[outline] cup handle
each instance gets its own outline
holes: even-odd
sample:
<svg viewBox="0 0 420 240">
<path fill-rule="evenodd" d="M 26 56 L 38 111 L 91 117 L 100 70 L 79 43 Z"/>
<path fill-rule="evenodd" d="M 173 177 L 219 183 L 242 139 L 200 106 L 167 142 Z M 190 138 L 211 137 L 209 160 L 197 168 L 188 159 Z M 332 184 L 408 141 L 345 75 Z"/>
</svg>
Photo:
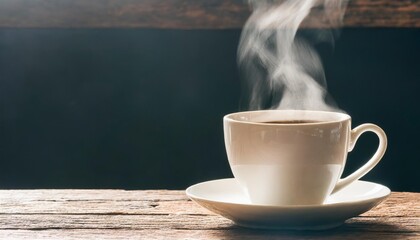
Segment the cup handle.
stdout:
<svg viewBox="0 0 420 240">
<path fill-rule="evenodd" d="M 353 149 L 359 137 L 365 132 L 369 131 L 374 133 L 378 136 L 379 140 L 379 145 L 375 153 L 371 159 L 367 163 L 350 175 L 343 179 L 340 179 L 331 193 L 334 193 L 338 191 L 355 181 L 362 177 L 372 169 L 373 169 L 383 156 L 386 150 L 387 146 L 387 138 L 385 132 L 378 126 L 373 124 L 367 123 L 368 124 L 363 124 L 355 128 L 351 131 L 350 140 L 348 150 L 350 153 Z"/>
</svg>

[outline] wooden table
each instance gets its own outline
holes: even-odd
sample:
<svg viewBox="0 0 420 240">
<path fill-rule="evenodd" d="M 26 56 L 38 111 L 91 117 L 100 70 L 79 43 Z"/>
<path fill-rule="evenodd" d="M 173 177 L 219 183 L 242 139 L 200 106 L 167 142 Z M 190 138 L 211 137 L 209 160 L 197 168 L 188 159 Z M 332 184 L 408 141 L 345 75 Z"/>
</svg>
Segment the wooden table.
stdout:
<svg viewBox="0 0 420 240">
<path fill-rule="evenodd" d="M 245 229 L 234 225 L 231 221 L 207 211 L 188 199 L 183 191 L 156 190 L 138 191 L 112 190 L 0 190 L 0 239 L 15 239 L 23 238 L 32 239 L 165 239 L 317 239 L 420 239 L 420 193 L 393 192 L 388 199 L 372 210 L 360 216 L 349 220 L 342 226 L 332 230 L 299 232 L 295 231 L 272 231 Z"/>
</svg>

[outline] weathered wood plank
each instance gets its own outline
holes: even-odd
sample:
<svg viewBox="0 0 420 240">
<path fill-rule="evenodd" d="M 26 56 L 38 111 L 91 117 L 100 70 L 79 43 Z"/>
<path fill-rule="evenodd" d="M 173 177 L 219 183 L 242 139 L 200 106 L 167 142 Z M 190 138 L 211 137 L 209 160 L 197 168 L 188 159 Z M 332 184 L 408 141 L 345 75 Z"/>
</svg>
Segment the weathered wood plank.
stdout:
<svg viewBox="0 0 420 240">
<path fill-rule="evenodd" d="M 203 215 L 211 213 L 205 209 L 191 202 L 187 197 L 183 191 L 171 191 L 165 190 L 143 191 L 107 190 L 0 190 L 0 214 L 98 214 L 196 214 Z M 400 192 L 402 193 L 392 193 L 388 199 L 374 209 L 362 215 L 371 217 L 382 216 L 384 212 L 389 217 L 396 217 L 407 216 L 420 218 L 420 194 Z"/>
<path fill-rule="evenodd" d="M 231 221 L 216 215 L 165 214 L 119 215 L 72 215 L 50 214 L 32 214 L 28 215 L 22 214 L 17 215 L 0 215 L 0 232 L 2 229 L 11 230 L 32 230 L 65 229 L 122 229 L 145 230 L 168 229 L 199 230 L 225 229 L 226 230 L 239 228 L 232 223 Z M 418 218 L 410 217 L 365 217 L 361 216 L 348 221 L 339 231 L 360 232 L 386 232 L 398 234 L 401 233 L 419 234 L 419 226 L 420 222 Z"/>
<path fill-rule="evenodd" d="M 367 239 L 396 240 L 400 239 L 409 240 L 418 240 L 420 235 L 403 233 L 398 236 L 392 233 L 387 232 L 371 234 L 369 238 L 363 238 L 367 234 L 362 232 L 342 232 L 340 228 L 331 231 L 315 232 L 298 232 L 276 231 L 262 231 L 236 228 L 227 230 L 223 229 L 201 230 L 177 230 L 161 229 L 152 231 L 144 230 L 110 229 L 73 229 L 61 230 L 53 229 L 40 231 L 34 230 L 4 230 L 0 231 L 0 238 L 5 239 L 58 239 L 62 240 L 77 239 L 211 239 L 229 239 L 248 240 L 265 239 L 269 240 L 276 239 L 280 240 L 311 239 L 347 239 L 351 240 L 358 239 Z"/>
<path fill-rule="evenodd" d="M 420 27 L 420 0 L 400 0 L 396 1 L 378 0 L 350 0 L 344 20 L 345 26 L 360 27 Z"/>
<path fill-rule="evenodd" d="M 99 190 L 0 190 L 0 238 L 22 239 L 26 238 L 63 239 L 145 239 L 187 238 L 192 239 L 221 239 L 225 238 L 250 239 L 294 239 L 298 238 L 313 239 L 353 239 L 357 238 L 374 239 L 418 239 L 420 235 L 420 211 L 419 207 L 420 193 L 394 193 L 384 202 L 370 211 L 360 216 L 348 220 L 343 226 L 329 231 L 315 232 L 261 231 L 245 229 L 236 226 L 230 221 L 214 214 L 200 207 L 188 199 L 183 191 L 153 190 L 147 191 Z"/>
<path fill-rule="evenodd" d="M 88 0 L 1 0 L 0 5 L 0 28 L 152 28 L 175 29 L 222 29 L 241 28 L 251 12 L 245 0 Z M 352 0 L 349 4 L 344 21 L 344 26 L 351 27 L 420 27 L 420 0 Z M 306 21 L 302 26 L 314 28 L 325 27 L 317 21 Z"/>
<path fill-rule="evenodd" d="M 418 231 L 414 231 L 394 225 L 372 221 L 361 219 L 363 220 L 353 220 L 338 228 L 327 231 L 314 232 L 312 231 L 303 232 L 289 231 L 265 231 L 240 228 L 233 225 L 226 225 L 222 227 L 203 229 L 168 228 L 165 224 L 158 228 L 118 228 L 114 227 L 89 229 L 88 228 L 68 229 L 32 229 L 28 230 L 16 229 L 18 230 L 10 229 L 0 230 L 0 238 L 6 236 L 9 238 L 27 238 L 74 239 L 76 238 L 81 239 L 129 239 L 133 238 L 146 239 L 244 239 L 339 239 L 400 239 L 418 239 L 420 235 Z M 136 224 L 141 227 L 141 222 Z M 378 225 L 380 230 L 375 230 Z"/>
</svg>

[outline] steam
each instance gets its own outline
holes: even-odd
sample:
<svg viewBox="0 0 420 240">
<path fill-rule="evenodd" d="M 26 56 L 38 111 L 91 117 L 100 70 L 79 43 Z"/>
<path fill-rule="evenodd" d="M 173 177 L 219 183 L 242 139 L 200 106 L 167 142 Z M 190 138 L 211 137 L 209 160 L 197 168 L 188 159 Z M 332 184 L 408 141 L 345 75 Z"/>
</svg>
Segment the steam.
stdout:
<svg viewBox="0 0 420 240">
<path fill-rule="evenodd" d="M 247 103 L 249 108 L 254 110 L 268 108 L 287 109 L 320 110 L 333 111 L 337 109 L 331 103 L 327 103 L 328 97 L 326 89 L 326 82 L 322 64 L 319 56 L 311 44 L 321 41 L 328 41 L 333 43 L 336 32 L 330 30 L 341 25 L 347 3 L 347 0 L 249 0 L 253 12 L 247 21 L 243 29 L 238 50 L 238 62 L 246 80 L 245 89 L 247 93 Z M 297 34 L 299 27 L 304 20 L 316 26 L 322 26 L 322 30 L 313 31 L 310 36 L 312 43 Z"/>
</svg>

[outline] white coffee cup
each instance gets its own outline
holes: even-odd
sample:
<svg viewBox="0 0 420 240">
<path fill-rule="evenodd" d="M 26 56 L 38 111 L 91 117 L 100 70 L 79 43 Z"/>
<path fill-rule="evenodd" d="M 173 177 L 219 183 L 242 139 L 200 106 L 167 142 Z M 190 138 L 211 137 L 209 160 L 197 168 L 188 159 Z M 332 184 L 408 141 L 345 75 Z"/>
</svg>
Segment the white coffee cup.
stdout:
<svg viewBox="0 0 420 240">
<path fill-rule="evenodd" d="M 224 135 L 227 154 L 230 166 L 234 176 L 248 194 L 252 203 L 264 205 L 313 205 L 322 204 L 330 194 L 339 190 L 365 175 L 380 161 L 385 152 L 387 145 L 387 139 L 383 130 L 374 124 L 363 124 L 351 130 L 351 117 L 345 113 L 298 110 L 263 110 L 234 113 L 224 116 Z M 379 138 L 379 146 L 375 154 L 366 164 L 344 179 L 340 179 L 344 169 L 348 152 L 353 149 L 359 136 L 366 131 L 374 132 Z M 287 123 L 291 121 L 303 121 L 309 123 Z"/>
</svg>

